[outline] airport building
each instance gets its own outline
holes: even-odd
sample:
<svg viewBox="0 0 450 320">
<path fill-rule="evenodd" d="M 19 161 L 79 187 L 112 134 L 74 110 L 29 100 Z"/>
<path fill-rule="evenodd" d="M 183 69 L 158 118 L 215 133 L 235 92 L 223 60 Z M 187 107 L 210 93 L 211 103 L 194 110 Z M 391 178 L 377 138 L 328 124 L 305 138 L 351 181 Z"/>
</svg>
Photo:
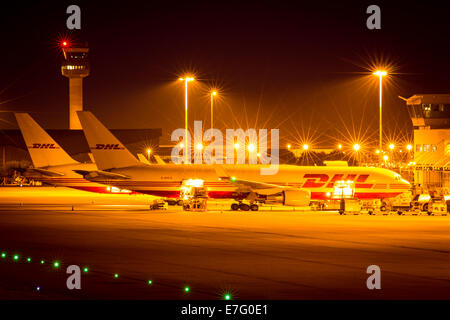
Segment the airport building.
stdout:
<svg viewBox="0 0 450 320">
<path fill-rule="evenodd" d="M 87 45 L 77 47 L 73 46 L 69 46 L 68 42 L 63 42 L 62 44 L 63 60 L 61 70 L 62 75 L 69 79 L 69 128 L 81 130 L 82 128 L 76 112 L 79 111 L 83 111 L 83 78 L 87 77 L 90 73 L 90 66 L 88 57 L 89 49 Z"/>
<path fill-rule="evenodd" d="M 409 98 L 405 99 L 408 111 L 412 121 L 414 132 L 414 177 L 415 185 L 424 187 L 430 190 L 435 190 L 443 188 L 450 189 L 450 94 L 415 94 Z"/>
</svg>

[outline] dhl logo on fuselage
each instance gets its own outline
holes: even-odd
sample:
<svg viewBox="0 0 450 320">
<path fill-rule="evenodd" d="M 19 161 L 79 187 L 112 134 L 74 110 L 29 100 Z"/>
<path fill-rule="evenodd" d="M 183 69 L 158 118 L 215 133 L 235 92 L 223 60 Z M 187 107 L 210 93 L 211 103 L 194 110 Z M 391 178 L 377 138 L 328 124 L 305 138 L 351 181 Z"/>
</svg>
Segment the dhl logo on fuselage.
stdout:
<svg viewBox="0 0 450 320">
<path fill-rule="evenodd" d="M 369 175 L 367 174 L 363 174 L 358 176 L 358 174 L 336 174 L 331 178 L 326 174 L 305 174 L 304 177 L 306 181 L 303 185 L 304 188 L 318 188 L 322 187 L 333 188 L 334 182 L 339 181 L 351 181 L 355 182 L 355 187 L 360 188 L 371 188 L 374 184 L 365 184 L 364 182 L 368 179 Z"/>
<path fill-rule="evenodd" d="M 119 144 L 96 144 L 95 148 L 92 149 L 99 150 L 120 150 L 124 149 L 122 146 L 121 148 Z"/>
<path fill-rule="evenodd" d="M 28 148 L 33 149 L 60 149 L 54 145 L 56 144 L 50 143 L 52 144 L 50 144 L 33 143 L 33 145 L 28 147 Z"/>
</svg>

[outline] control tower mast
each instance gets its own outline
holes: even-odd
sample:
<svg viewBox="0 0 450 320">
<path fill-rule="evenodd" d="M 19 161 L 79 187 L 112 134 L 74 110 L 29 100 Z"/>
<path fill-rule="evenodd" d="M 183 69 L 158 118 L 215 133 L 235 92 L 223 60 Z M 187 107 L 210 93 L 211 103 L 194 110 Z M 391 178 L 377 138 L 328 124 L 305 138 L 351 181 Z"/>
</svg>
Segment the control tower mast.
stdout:
<svg viewBox="0 0 450 320">
<path fill-rule="evenodd" d="M 70 46 L 68 42 L 64 41 L 62 44 L 62 48 L 64 59 L 61 68 L 62 75 L 69 78 L 69 127 L 71 130 L 78 129 L 82 129 L 82 128 L 77 115 L 77 111 L 83 111 L 83 78 L 88 76 L 90 73 L 90 67 L 88 57 L 89 48 L 87 46 L 75 47 Z"/>
</svg>

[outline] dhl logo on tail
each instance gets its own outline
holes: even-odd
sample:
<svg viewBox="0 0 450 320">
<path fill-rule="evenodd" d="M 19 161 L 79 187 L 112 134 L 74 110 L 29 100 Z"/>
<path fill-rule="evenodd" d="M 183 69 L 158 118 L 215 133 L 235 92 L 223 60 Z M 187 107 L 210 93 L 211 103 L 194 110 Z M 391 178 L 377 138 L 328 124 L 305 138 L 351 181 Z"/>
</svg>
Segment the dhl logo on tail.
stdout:
<svg viewBox="0 0 450 320">
<path fill-rule="evenodd" d="M 92 149 L 99 150 L 121 150 L 125 149 L 118 144 L 96 144 L 95 148 Z"/>
<path fill-rule="evenodd" d="M 46 144 L 37 143 L 33 143 L 33 145 L 28 147 L 28 148 L 33 149 L 59 149 L 59 147 L 55 146 L 55 144 L 54 143 Z"/>
</svg>

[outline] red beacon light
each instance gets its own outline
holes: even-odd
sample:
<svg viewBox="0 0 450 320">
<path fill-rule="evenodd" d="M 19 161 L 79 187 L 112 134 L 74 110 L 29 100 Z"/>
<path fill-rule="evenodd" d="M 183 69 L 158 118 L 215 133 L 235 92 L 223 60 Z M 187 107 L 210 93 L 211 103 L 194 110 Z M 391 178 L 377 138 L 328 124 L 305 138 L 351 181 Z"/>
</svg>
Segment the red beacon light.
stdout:
<svg viewBox="0 0 450 320">
<path fill-rule="evenodd" d="M 60 45 L 63 47 L 68 47 L 69 46 L 69 42 L 65 40 L 63 41 L 61 41 Z"/>
</svg>

